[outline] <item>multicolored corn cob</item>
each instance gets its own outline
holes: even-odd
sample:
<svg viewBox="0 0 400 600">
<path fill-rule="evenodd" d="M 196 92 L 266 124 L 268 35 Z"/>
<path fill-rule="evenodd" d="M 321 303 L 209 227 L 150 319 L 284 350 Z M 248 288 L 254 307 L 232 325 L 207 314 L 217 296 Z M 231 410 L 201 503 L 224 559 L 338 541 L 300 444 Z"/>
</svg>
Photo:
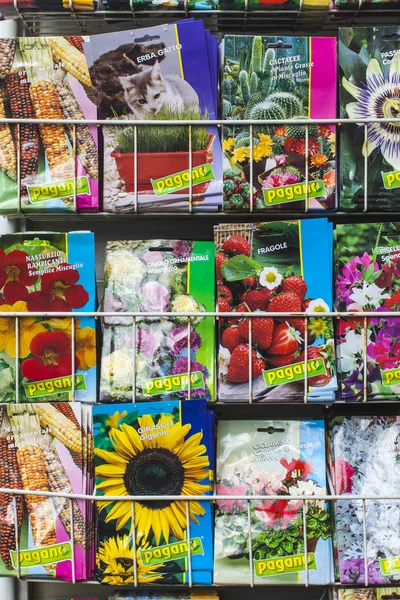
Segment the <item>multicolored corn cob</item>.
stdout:
<svg viewBox="0 0 400 600">
<path fill-rule="evenodd" d="M 59 440 L 66 447 L 82 455 L 82 433 L 79 427 L 76 427 L 70 420 L 51 405 L 43 403 L 34 407 L 39 417 L 40 423 L 43 427 L 47 427 L 50 434 Z"/>
<path fill-rule="evenodd" d="M 63 68 L 83 85 L 91 86 L 91 81 L 85 56 L 76 48 L 69 43 L 64 37 L 51 37 L 47 39 L 55 62 L 60 63 Z"/>
<path fill-rule="evenodd" d="M 77 49 L 83 54 L 84 52 L 83 45 L 84 41 L 82 36 L 65 36 L 65 39 L 73 46 Z"/>
<path fill-rule="evenodd" d="M 78 421 L 74 412 L 71 406 L 68 402 L 56 402 L 51 404 L 55 409 L 61 413 L 78 428 L 80 428 L 82 435 L 82 440 L 84 440 L 86 436 L 86 433 L 81 425 Z M 81 470 L 83 469 L 83 458 L 82 454 L 74 451 L 70 449 L 70 454 L 73 460 L 77 467 Z"/>
<path fill-rule="evenodd" d="M 73 171 L 71 155 L 68 146 L 68 142 L 65 128 L 62 124 L 56 125 L 39 124 L 39 128 L 40 134 L 45 150 L 51 174 L 54 180 L 69 179 L 73 177 Z M 63 119 L 63 114 L 60 105 L 58 94 L 54 84 L 51 80 L 42 80 L 33 82 L 30 86 L 30 95 L 35 113 L 37 119 Z"/>
<path fill-rule="evenodd" d="M 55 492 L 73 494 L 73 489 L 67 474 L 56 450 L 48 444 L 42 447 L 49 483 L 50 491 Z M 82 513 L 75 498 L 72 502 L 72 509 L 74 520 L 74 544 L 85 546 L 85 525 Z M 68 535 L 71 536 L 70 502 L 67 498 L 55 497 L 53 500 L 56 511 Z"/>
<path fill-rule="evenodd" d="M 16 551 L 16 540 L 15 519 L 13 497 L 11 494 L 0 494 L 0 556 L 8 570 L 13 568 L 10 555 L 10 551 Z M 4 437 L 0 438 L 0 455 L 2 463 L 0 470 L 0 487 L 14 489 L 22 489 L 22 483 L 18 467 L 15 444 L 13 436 Z M 22 521 L 23 517 L 23 496 L 17 494 L 16 498 L 17 520 L 19 539 L 21 534 Z"/>
<path fill-rule="evenodd" d="M 0 78 L 4 78 L 10 73 L 14 59 L 16 47 L 16 38 L 0 38 Z"/>
<path fill-rule="evenodd" d="M 16 182 L 17 179 L 17 160 L 16 149 L 10 127 L 8 124 L 0 124 L 0 169 L 7 174 L 9 178 Z M 5 103 L 5 96 L 4 89 L 0 86 L 0 118 L 6 118 Z"/>
<path fill-rule="evenodd" d="M 88 126 L 84 124 L 76 125 L 76 140 L 77 154 L 82 165 L 91 179 L 98 180 L 98 151 L 90 130 Z M 55 85 L 59 96 L 61 108 L 64 119 L 69 119 L 84 120 L 84 115 L 68 83 L 64 80 L 58 80 Z M 74 130 L 73 126 L 66 125 L 66 129 L 71 143 L 73 146 Z"/>
<path fill-rule="evenodd" d="M 40 140 L 37 126 L 33 124 L 20 124 L 19 128 L 20 142 L 20 161 L 21 195 L 26 195 L 26 185 L 31 185 L 35 183 L 38 170 L 39 152 L 39 148 Z M 10 107 L 11 115 L 14 118 L 18 118 L 35 119 L 35 112 L 32 103 L 29 91 L 29 84 L 26 71 L 22 70 L 21 71 L 9 74 L 6 78 L 5 85 Z"/>
</svg>

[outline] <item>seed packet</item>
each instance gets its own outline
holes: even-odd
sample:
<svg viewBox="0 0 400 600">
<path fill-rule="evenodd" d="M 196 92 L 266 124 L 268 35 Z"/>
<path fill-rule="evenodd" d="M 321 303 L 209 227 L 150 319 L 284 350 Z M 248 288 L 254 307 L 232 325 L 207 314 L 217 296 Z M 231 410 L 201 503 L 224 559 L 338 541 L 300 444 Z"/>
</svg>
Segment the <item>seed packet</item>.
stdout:
<svg viewBox="0 0 400 600">
<path fill-rule="evenodd" d="M 224 61 L 222 86 L 224 118 L 230 121 L 223 128 L 224 210 L 250 210 L 251 185 L 253 189 L 253 206 L 260 210 L 300 210 L 306 207 L 306 172 L 308 168 L 308 190 L 307 207 L 311 210 L 336 209 L 335 126 L 309 124 L 307 142 L 306 137 L 306 126 L 297 124 L 272 126 L 256 125 L 257 120 L 276 120 L 295 119 L 299 120 L 336 118 L 336 39 L 327 37 L 283 37 L 237 36 L 227 35 L 224 39 L 222 51 Z M 250 133 L 250 126 L 235 126 L 236 119 L 249 119 L 255 122 Z"/>
<path fill-rule="evenodd" d="M 107 402 L 142 400 L 172 400 L 189 399 L 188 382 L 190 376 L 190 398 L 215 399 L 214 361 L 215 349 L 213 318 L 198 316 L 189 319 L 176 313 L 214 311 L 214 252 L 212 242 L 191 242 L 182 240 L 110 241 L 106 248 L 104 308 L 106 312 L 116 312 L 115 317 L 107 317 L 104 322 L 100 390 L 100 401 Z M 171 319 L 138 318 L 135 323 L 132 318 L 118 317 L 119 311 L 162 312 L 171 312 Z"/>
<path fill-rule="evenodd" d="M 323 421 L 265 421 L 236 420 L 218 422 L 216 479 L 217 485 L 217 494 L 227 496 L 249 496 L 249 502 L 236 500 L 218 500 L 215 520 L 215 549 L 214 582 L 218 584 L 249 584 L 253 580 L 256 585 L 306 584 L 305 566 L 307 553 L 308 565 L 308 581 L 312 584 L 329 584 L 333 582 L 330 519 L 327 503 L 321 500 L 310 501 L 305 504 L 307 532 L 307 548 L 304 547 L 303 516 L 303 501 L 290 500 L 290 496 L 317 496 L 326 494 L 325 449 L 325 430 Z M 250 501 L 252 495 L 265 495 L 266 499 L 262 501 Z M 269 495 L 281 495 L 283 500 L 271 501 L 267 499 Z M 251 541 L 253 565 L 249 563 L 249 537 Z M 249 518 L 252 529 L 249 533 Z"/>
<path fill-rule="evenodd" d="M 398 416 L 352 416 L 350 417 L 336 417 L 332 420 L 330 429 L 331 467 L 332 480 L 335 494 L 366 496 L 371 495 L 388 496 L 397 495 L 400 475 L 399 450 L 400 420 Z M 393 500 L 365 500 L 366 548 L 368 567 L 368 585 L 394 583 L 400 581 L 400 548 L 397 534 L 400 517 L 400 502 Z M 366 585 L 364 545 L 363 500 L 342 500 L 335 503 L 336 542 L 341 584 Z"/>
<path fill-rule="evenodd" d="M 18 126 L 0 125 L 1 138 L 0 151 L 0 212 L 31 211 L 72 211 L 89 212 L 98 210 L 99 179 L 97 126 L 77 125 L 75 133 L 72 125 L 37 125 L 30 123 L 19 125 L 20 147 L 19 174 L 17 157 L 18 141 Z M 22 38 L 2 38 L 0 45 L 1 78 L 0 93 L 0 117 L 39 119 L 96 119 L 96 109 L 90 98 L 91 83 L 85 56 L 73 43 L 74 38 L 50 37 Z M 18 176 L 20 180 L 20 199 L 18 200 Z M 74 188 L 77 194 L 74 200 Z"/>
<path fill-rule="evenodd" d="M 219 596 L 216 590 L 210 589 L 211 590 L 170 591 L 167 593 L 160 591 L 148 592 L 144 595 L 139 592 L 131 591 L 127 591 L 115 592 L 110 596 L 110 600 L 218 600 Z"/>
<path fill-rule="evenodd" d="M 104 127 L 104 211 L 111 212 L 189 210 L 189 170 L 192 170 L 193 210 L 217 210 L 222 203 L 221 149 L 216 127 L 157 126 L 158 120 L 171 120 L 216 119 L 217 82 L 213 75 L 216 56 L 211 47 L 211 36 L 206 36 L 202 21 L 190 21 L 93 36 L 85 47 L 99 115 L 103 119 L 156 120 L 155 126 L 123 127 L 116 124 Z M 190 166 L 189 139 L 191 135 L 192 145 L 192 163 Z M 135 156 L 137 160 L 137 170 L 135 175 Z M 135 138 L 138 150 L 135 155 Z"/>
<path fill-rule="evenodd" d="M 71 494 L 83 494 L 83 476 L 84 464 L 81 423 L 81 405 L 77 403 L 66 403 L 59 402 L 52 404 L 20 404 L 3 406 L 0 434 L 1 487 L 5 487 Z M 74 560 L 76 579 L 86 579 L 88 575 L 85 551 L 85 534 L 86 524 L 83 500 L 28 495 L 24 496 L 18 495 L 15 500 L 18 522 L 19 568 L 22 576 L 41 576 L 54 577 L 68 581 L 72 581 L 72 560 Z M 0 574 L 17 576 L 18 562 L 16 550 L 16 528 L 12 496 L 5 494 L 1 506 L 2 515 L 1 519 Z M 71 539 L 73 521 L 73 545 Z"/>
<path fill-rule="evenodd" d="M 374 588 L 347 588 L 339 589 L 339 600 L 398 600 L 400 597 L 400 588 L 392 587 L 384 588 L 386 587 L 378 587 Z"/>
<path fill-rule="evenodd" d="M 371 119 L 397 117 L 398 90 L 400 79 L 399 57 L 400 47 L 399 29 L 395 27 L 343 28 L 339 30 L 340 102 L 341 117 Z M 340 205 L 344 211 L 357 211 L 365 209 L 365 196 L 370 210 L 387 211 L 396 210 L 399 197 L 400 175 L 400 155 L 397 139 L 397 125 L 393 123 L 375 123 L 367 126 L 367 143 L 365 143 L 365 126 L 360 124 L 343 124 L 341 131 L 340 158 L 341 162 L 340 177 Z M 365 189 L 366 178 L 368 187 Z"/>
<path fill-rule="evenodd" d="M 223 312 L 241 312 L 241 318 L 231 317 L 219 320 L 219 399 L 225 401 L 248 401 L 250 392 L 255 402 L 303 402 L 305 393 L 305 318 L 253 318 L 251 324 L 251 355 L 249 348 L 249 320 L 244 316 L 247 311 L 292 312 L 327 312 L 331 311 L 332 287 L 332 227 L 325 218 L 303 221 L 283 221 L 249 224 L 219 225 L 214 228 L 218 293 L 218 311 Z M 331 319 L 322 317 L 310 317 L 307 334 L 308 398 L 333 400 L 336 387 L 333 323 Z M 315 265 L 315 250 L 318 246 L 318 270 Z M 252 385 L 249 380 L 251 356 Z"/>
<path fill-rule="evenodd" d="M 95 310 L 95 294 L 94 235 L 89 232 L 81 231 L 66 233 L 35 232 L 0 235 L 0 312 L 4 315 L 0 320 L 0 398 L 2 403 L 16 401 L 16 387 L 19 402 L 82 400 L 92 402 L 96 401 L 96 334 L 94 317 L 74 318 L 75 381 L 73 386 L 72 373 L 72 318 L 26 316 L 18 320 L 19 334 L 17 345 L 15 318 L 6 316 L 6 312 L 78 312 Z"/>
<path fill-rule="evenodd" d="M 400 254 L 398 250 L 400 229 L 397 223 L 356 224 L 336 225 L 336 257 L 335 261 L 336 275 L 336 306 L 339 311 L 362 312 L 397 311 L 400 300 L 400 276 L 398 268 Z M 400 358 L 399 351 L 400 333 L 398 317 L 381 317 L 377 314 L 377 318 L 339 318 L 337 330 L 337 357 L 341 394 L 342 399 L 351 401 L 358 400 L 390 400 L 397 399 L 400 393 Z M 366 375 L 363 369 L 366 362 Z M 366 357 L 363 355 L 366 346 Z M 364 378 L 366 385 L 364 392 Z"/>
<path fill-rule="evenodd" d="M 190 544 L 193 582 L 208 584 L 212 582 L 213 553 L 212 538 L 212 518 L 210 502 L 133 502 L 111 502 L 106 497 L 117 493 L 121 495 L 201 495 L 210 492 L 209 467 L 209 440 L 206 401 L 195 400 L 191 402 L 172 401 L 117 405 L 93 406 L 94 439 L 97 491 L 97 495 L 104 496 L 104 500 L 98 502 L 99 516 L 98 522 L 97 579 L 102 583 L 113 585 L 134 584 L 132 524 L 133 513 L 135 522 L 137 583 L 187 583 L 188 554 L 187 515 L 190 521 Z"/>
</svg>

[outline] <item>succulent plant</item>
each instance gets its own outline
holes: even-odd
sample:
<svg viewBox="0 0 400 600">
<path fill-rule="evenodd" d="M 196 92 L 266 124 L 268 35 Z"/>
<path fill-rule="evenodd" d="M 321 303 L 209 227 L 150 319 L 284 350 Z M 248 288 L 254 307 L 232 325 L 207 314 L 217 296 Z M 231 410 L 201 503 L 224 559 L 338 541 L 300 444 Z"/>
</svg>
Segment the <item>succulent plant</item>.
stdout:
<svg viewBox="0 0 400 600">
<path fill-rule="evenodd" d="M 252 72 L 258 73 L 262 72 L 263 66 L 263 47 L 262 38 L 258 36 L 253 38 L 252 51 L 252 55 L 251 66 Z"/>
<path fill-rule="evenodd" d="M 305 139 L 306 135 L 306 128 L 302 125 L 294 124 L 286 126 L 286 131 L 287 137 L 291 137 L 297 139 Z M 314 124 L 309 124 L 308 129 L 309 137 L 318 137 L 318 126 Z M 308 119 L 305 117 L 297 117 L 298 119 L 302 118 L 303 119 Z"/>
<path fill-rule="evenodd" d="M 223 100 L 223 116 L 226 117 L 230 116 L 232 112 L 232 105 L 228 100 L 224 99 Z"/>
<path fill-rule="evenodd" d="M 259 79 L 256 73 L 254 71 L 251 76 L 250 83 L 250 94 L 252 95 L 256 93 L 258 88 L 259 83 Z"/>
<path fill-rule="evenodd" d="M 239 76 L 239 80 L 241 92 L 242 93 L 243 103 L 247 105 L 250 99 L 250 90 L 248 74 L 248 73 L 244 70 L 240 72 Z"/>
<path fill-rule="evenodd" d="M 294 94 L 289 92 L 276 92 L 269 95 L 268 98 L 269 101 L 279 105 L 282 109 L 286 119 L 294 118 L 294 117 L 302 115 L 302 103 L 300 99 Z"/>
<path fill-rule="evenodd" d="M 285 114 L 281 107 L 277 103 L 271 102 L 267 99 L 255 105 L 251 108 L 249 117 L 253 120 L 270 120 L 268 119 L 282 120 L 285 118 Z"/>
<path fill-rule="evenodd" d="M 223 84 L 224 91 L 223 93 L 224 97 L 227 101 L 231 103 L 232 107 L 236 103 L 235 101 L 238 90 L 238 85 L 237 83 L 234 79 L 230 78 L 228 79 L 224 79 Z"/>
<path fill-rule="evenodd" d="M 245 147 L 250 147 L 250 136 L 242 138 L 236 142 L 235 140 L 235 144 L 236 148 Z M 253 147 L 257 145 L 259 143 L 259 139 L 253 136 Z"/>
</svg>

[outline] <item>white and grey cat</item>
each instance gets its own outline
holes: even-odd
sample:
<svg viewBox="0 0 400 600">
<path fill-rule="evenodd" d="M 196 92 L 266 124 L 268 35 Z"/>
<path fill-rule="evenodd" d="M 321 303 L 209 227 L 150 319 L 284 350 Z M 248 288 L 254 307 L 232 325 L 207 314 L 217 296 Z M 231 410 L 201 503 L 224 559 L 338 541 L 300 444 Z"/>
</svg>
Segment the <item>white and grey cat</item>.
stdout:
<svg viewBox="0 0 400 600">
<path fill-rule="evenodd" d="M 120 77 L 120 81 L 124 89 L 124 97 L 133 114 L 136 119 L 147 119 L 158 113 L 163 106 L 167 106 L 172 110 L 177 113 L 181 112 L 184 108 L 199 109 L 199 99 L 197 93 L 188 82 L 176 75 L 167 75 L 163 76 L 160 64 L 157 60 L 152 68 L 127 77 Z"/>
</svg>

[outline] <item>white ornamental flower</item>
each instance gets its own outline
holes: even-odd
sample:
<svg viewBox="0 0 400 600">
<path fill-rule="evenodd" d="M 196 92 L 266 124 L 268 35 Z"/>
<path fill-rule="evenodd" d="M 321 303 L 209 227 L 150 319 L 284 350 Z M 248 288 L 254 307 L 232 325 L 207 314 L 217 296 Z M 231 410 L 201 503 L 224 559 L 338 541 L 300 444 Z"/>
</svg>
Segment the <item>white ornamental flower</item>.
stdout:
<svg viewBox="0 0 400 600">
<path fill-rule="evenodd" d="M 339 357 L 338 366 L 341 372 L 353 372 L 358 366 L 358 360 L 364 351 L 364 334 L 358 334 L 353 330 L 346 332 L 345 341 L 338 346 L 338 356 Z M 367 345 L 373 332 L 367 330 Z"/>
<path fill-rule="evenodd" d="M 323 312 L 329 312 L 330 310 L 329 306 L 327 304 L 323 299 L 319 298 L 318 299 L 312 300 L 309 304 L 306 310 L 306 313 Z"/>
<path fill-rule="evenodd" d="M 230 361 L 231 355 L 230 351 L 226 348 L 220 346 L 219 351 L 219 371 L 221 375 L 225 375 L 227 374 Z"/>
<path fill-rule="evenodd" d="M 297 485 L 289 487 L 289 494 L 292 496 L 302 496 L 300 495 L 309 496 L 316 496 L 325 495 L 326 491 L 325 488 L 318 487 L 311 479 L 306 481 L 297 481 Z M 324 501 L 313 501 L 313 505 L 324 508 Z"/>
<path fill-rule="evenodd" d="M 279 272 L 275 267 L 265 267 L 261 272 L 259 279 L 260 283 L 263 287 L 267 287 L 267 289 L 272 290 L 276 288 L 281 284 L 282 280 L 282 276 Z"/>
<path fill-rule="evenodd" d="M 350 298 L 355 303 L 363 307 L 369 304 L 376 308 L 380 305 L 381 300 L 391 297 L 388 293 L 384 294 L 382 289 L 378 287 L 375 283 L 369 284 L 364 281 L 362 289 L 355 289 L 350 296 Z"/>
</svg>

